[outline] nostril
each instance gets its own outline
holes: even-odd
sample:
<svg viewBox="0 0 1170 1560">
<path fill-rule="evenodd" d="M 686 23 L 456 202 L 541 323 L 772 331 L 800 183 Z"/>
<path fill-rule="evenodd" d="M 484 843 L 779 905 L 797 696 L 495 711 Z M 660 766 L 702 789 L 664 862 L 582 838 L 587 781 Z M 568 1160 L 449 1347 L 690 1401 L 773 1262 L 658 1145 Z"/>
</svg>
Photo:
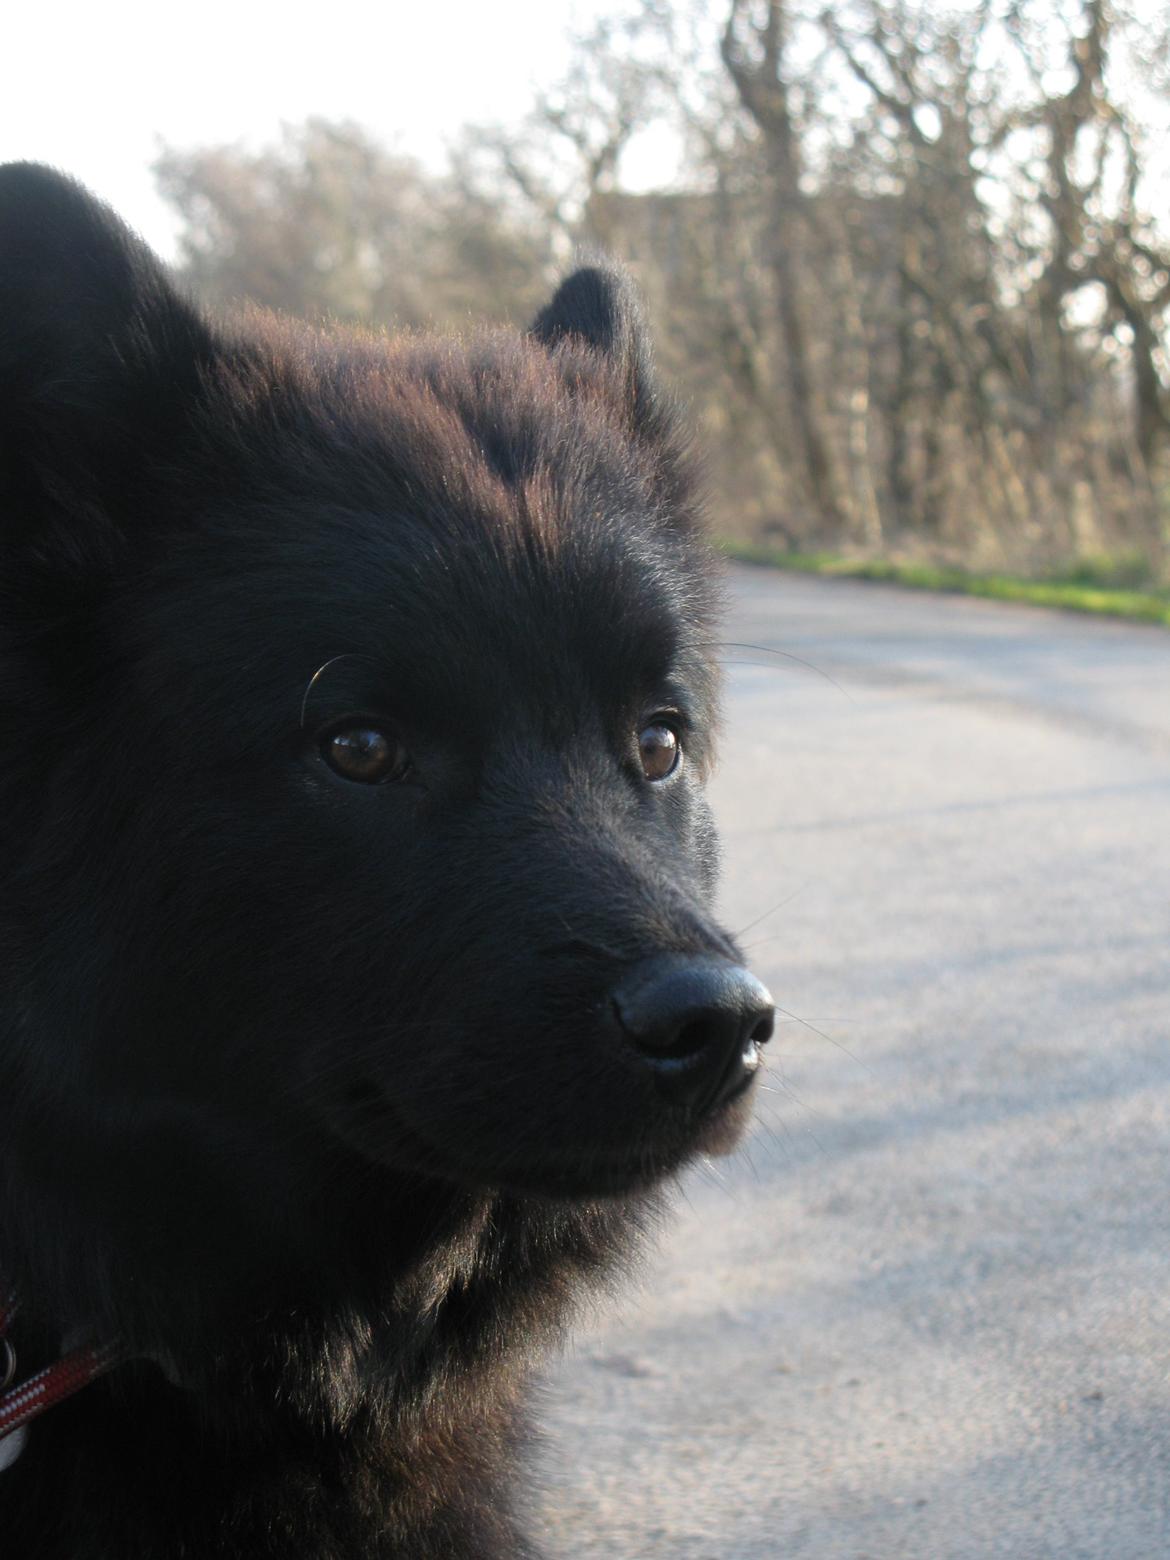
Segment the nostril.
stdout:
<svg viewBox="0 0 1170 1560">
<path fill-rule="evenodd" d="M 751 1031 L 749 1037 L 749 1041 L 756 1046 L 763 1046 L 771 1040 L 774 1030 L 774 1011 L 770 1006 L 767 1011 L 761 1014 Z"/>
</svg>

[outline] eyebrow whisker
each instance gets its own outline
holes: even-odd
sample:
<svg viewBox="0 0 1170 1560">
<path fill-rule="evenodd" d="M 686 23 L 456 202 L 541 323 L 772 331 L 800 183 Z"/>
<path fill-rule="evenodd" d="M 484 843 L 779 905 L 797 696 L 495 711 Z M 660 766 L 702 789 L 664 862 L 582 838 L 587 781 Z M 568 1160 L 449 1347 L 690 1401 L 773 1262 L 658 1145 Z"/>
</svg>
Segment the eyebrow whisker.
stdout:
<svg viewBox="0 0 1170 1560">
<path fill-rule="evenodd" d="M 304 730 L 306 710 L 309 699 L 314 687 L 318 680 L 331 666 L 344 659 L 353 658 L 365 659 L 377 664 L 376 659 L 372 656 L 365 655 L 361 652 L 343 652 L 334 656 L 318 667 L 309 680 L 304 693 L 300 709 L 299 729 Z"/>
<path fill-rule="evenodd" d="M 781 658 L 792 662 L 812 672 L 830 684 L 851 703 L 857 703 L 846 689 L 830 674 L 815 664 L 793 653 L 760 644 L 744 642 L 704 642 L 704 648 L 748 650 Z M 740 663 L 749 665 L 759 663 Z"/>
</svg>

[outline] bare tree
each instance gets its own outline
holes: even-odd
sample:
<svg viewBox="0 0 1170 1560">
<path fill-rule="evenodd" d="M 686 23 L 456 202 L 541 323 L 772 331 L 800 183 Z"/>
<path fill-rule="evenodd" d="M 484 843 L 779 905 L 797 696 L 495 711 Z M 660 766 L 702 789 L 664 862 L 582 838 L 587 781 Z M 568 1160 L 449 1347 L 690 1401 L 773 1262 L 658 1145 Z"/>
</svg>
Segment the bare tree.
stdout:
<svg viewBox="0 0 1170 1560">
<path fill-rule="evenodd" d="M 413 326 L 437 322 L 461 324 L 469 317 L 504 318 L 519 304 L 535 308 L 543 292 L 549 261 L 548 233 L 516 211 L 507 213 L 454 177 L 429 175 L 416 161 L 386 151 L 355 126 L 313 121 L 286 132 L 280 145 L 252 154 L 231 146 L 162 154 L 155 168 L 161 190 L 182 216 L 181 260 L 193 285 L 211 300 L 222 303 L 248 299 L 294 314 Z"/>
<path fill-rule="evenodd" d="M 569 68 L 514 125 L 466 129 L 441 177 L 376 145 L 352 127 L 310 123 L 260 155 L 220 148 L 162 158 L 159 178 L 185 219 L 183 253 L 194 283 L 216 297 L 249 296 L 297 312 L 406 323 L 529 316 L 553 269 L 577 246 L 606 247 L 631 264 L 652 305 L 662 361 L 702 419 L 724 528 L 804 546 L 902 549 L 970 563 L 1038 567 L 1091 551 L 1131 552 L 1164 567 L 1170 476 L 1170 243 L 1150 210 L 1149 105 L 1170 102 L 1170 68 L 1121 0 L 961 0 L 949 8 L 909 0 L 630 0 L 575 39 Z M 628 187 L 630 156 L 648 131 L 674 136 L 679 166 L 654 189 Z M 1170 0 L 1160 0 L 1155 32 L 1170 39 Z"/>
</svg>

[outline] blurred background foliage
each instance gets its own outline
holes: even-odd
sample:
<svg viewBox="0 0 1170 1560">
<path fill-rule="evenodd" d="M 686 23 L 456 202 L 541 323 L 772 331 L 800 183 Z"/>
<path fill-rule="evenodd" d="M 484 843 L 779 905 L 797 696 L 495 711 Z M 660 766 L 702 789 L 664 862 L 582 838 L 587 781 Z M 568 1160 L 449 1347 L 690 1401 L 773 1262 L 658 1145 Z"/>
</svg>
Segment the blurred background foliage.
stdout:
<svg viewBox="0 0 1170 1560">
<path fill-rule="evenodd" d="M 155 167 L 160 187 L 181 218 L 181 262 L 193 287 L 216 305 L 248 300 L 292 313 L 412 328 L 529 319 L 577 248 L 605 249 L 631 266 L 648 301 L 662 368 L 692 408 L 709 461 L 714 521 L 724 535 L 802 552 L 816 549 L 1031 573 L 1111 571 L 1127 584 L 1166 582 L 1170 501 L 1170 251 L 1165 144 L 1170 112 L 1170 4 L 1127 10 L 1106 0 L 975 0 L 950 8 L 913 0 L 638 0 L 576 37 L 567 76 L 538 90 L 510 125 L 464 126 L 453 133 L 447 167 L 436 171 L 373 141 L 356 125 L 314 121 L 288 128 L 280 145 L 259 152 L 229 146 L 165 151 Z"/>
</svg>

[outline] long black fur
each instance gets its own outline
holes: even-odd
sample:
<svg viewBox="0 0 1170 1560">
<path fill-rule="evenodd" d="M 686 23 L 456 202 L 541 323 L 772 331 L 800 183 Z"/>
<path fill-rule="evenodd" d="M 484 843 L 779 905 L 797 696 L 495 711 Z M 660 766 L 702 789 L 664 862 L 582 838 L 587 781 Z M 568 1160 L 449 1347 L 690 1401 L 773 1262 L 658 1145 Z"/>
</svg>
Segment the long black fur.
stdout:
<svg viewBox="0 0 1170 1560">
<path fill-rule="evenodd" d="M 497 1560 L 531 1555 L 513 1495 L 525 1437 L 519 1390 L 529 1357 L 621 1262 L 654 1208 L 654 1188 L 705 1141 L 702 1126 L 657 1100 L 623 1050 L 607 997 L 616 972 L 655 952 L 735 954 L 707 911 L 716 853 L 701 783 L 710 762 L 716 691 L 711 645 L 716 598 L 685 443 L 653 376 L 638 307 L 622 275 L 596 266 L 573 275 L 528 332 L 391 340 L 252 317 L 217 327 L 182 297 L 153 256 L 99 203 L 54 171 L 14 164 L 0 174 L 0 1271 L 23 1300 L 16 1339 L 26 1364 L 52 1358 L 73 1337 L 122 1338 L 129 1362 L 33 1426 L 25 1452 L 0 1479 L 0 1544 L 6 1554 L 56 1560 L 198 1557 Z M 322 732 L 352 711 L 392 722 L 423 778 L 372 787 L 342 779 L 322 759 Z M 669 707 L 684 724 L 685 772 L 668 786 L 647 786 L 630 751 L 640 719 Z"/>
</svg>

